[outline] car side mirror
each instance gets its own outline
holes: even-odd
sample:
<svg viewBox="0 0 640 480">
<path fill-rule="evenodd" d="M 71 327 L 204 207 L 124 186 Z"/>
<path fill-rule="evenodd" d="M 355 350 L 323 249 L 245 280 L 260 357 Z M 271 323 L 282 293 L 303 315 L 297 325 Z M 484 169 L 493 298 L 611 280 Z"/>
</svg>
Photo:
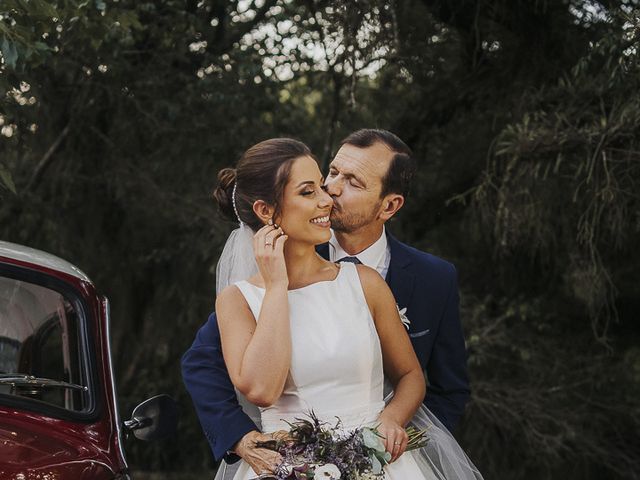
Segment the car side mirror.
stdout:
<svg viewBox="0 0 640 480">
<path fill-rule="evenodd" d="M 161 394 L 146 400 L 138 405 L 133 411 L 131 419 L 124 422 L 125 429 L 129 432 L 133 433 L 135 437 L 141 440 L 147 441 L 160 439 L 175 434 L 177 429 L 178 411 L 176 403 L 169 395 Z"/>
</svg>

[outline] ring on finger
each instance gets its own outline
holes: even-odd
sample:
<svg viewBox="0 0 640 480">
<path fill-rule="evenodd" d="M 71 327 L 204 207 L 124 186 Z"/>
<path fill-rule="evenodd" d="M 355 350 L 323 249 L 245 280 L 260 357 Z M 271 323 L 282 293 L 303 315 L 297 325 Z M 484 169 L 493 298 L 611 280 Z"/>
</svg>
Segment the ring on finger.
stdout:
<svg viewBox="0 0 640 480">
<path fill-rule="evenodd" d="M 265 238 L 265 245 L 272 245 L 274 240 L 281 236 L 282 234 L 283 233 L 277 230 L 275 231 L 275 235 L 270 235 Z M 269 232 L 272 233 L 274 233 L 273 232 Z"/>
</svg>

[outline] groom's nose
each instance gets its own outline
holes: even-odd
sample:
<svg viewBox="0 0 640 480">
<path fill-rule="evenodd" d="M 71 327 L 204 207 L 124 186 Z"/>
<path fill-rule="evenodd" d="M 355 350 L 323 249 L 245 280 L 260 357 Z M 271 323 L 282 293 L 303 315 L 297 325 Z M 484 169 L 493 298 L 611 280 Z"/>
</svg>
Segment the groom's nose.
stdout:
<svg viewBox="0 0 640 480">
<path fill-rule="evenodd" d="M 336 178 L 327 178 L 325 181 L 326 192 L 332 197 L 340 195 L 342 189 L 340 180 Z"/>
</svg>

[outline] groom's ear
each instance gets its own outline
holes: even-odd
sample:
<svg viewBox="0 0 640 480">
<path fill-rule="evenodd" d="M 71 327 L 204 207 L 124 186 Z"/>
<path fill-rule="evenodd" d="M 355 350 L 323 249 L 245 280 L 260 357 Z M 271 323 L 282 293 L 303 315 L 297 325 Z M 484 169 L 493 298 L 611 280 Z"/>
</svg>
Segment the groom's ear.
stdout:
<svg viewBox="0 0 640 480">
<path fill-rule="evenodd" d="M 404 197 L 399 194 L 393 194 L 393 193 L 385 196 L 382 202 L 379 217 L 381 220 L 386 221 L 393 217 L 396 213 L 404 204 Z"/>
<path fill-rule="evenodd" d="M 262 222 L 265 226 L 268 222 L 268 221 L 272 219 L 275 209 L 264 201 L 262 200 L 256 200 L 253 204 L 253 210 L 256 215 Z"/>
</svg>

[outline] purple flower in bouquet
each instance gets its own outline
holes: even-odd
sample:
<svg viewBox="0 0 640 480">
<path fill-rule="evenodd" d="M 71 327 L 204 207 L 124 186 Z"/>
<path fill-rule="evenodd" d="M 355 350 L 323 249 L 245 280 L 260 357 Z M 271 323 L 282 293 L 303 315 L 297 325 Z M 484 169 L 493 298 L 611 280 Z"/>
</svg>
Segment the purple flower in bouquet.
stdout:
<svg viewBox="0 0 640 480">
<path fill-rule="evenodd" d="M 362 427 L 348 432 L 342 431 L 340 418 L 334 427 L 320 421 L 312 411 L 306 419 L 298 418 L 290 424 L 290 430 L 287 435 L 278 435 L 273 440 L 266 442 L 259 442 L 255 445 L 260 448 L 268 448 L 279 452 L 284 459 L 272 477 L 259 477 L 277 480 L 299 480 L 303 479 L 324 480 L 378 480 L 384 478 L 383 466 L 389 462 L 391 455 L 385 449 L 382 437 L 376 428 Z M 427 443 L 426 432 L 410 427 L 406 430 L 409 437 L 408 450 L 420 448 Z"/>
</svg>

